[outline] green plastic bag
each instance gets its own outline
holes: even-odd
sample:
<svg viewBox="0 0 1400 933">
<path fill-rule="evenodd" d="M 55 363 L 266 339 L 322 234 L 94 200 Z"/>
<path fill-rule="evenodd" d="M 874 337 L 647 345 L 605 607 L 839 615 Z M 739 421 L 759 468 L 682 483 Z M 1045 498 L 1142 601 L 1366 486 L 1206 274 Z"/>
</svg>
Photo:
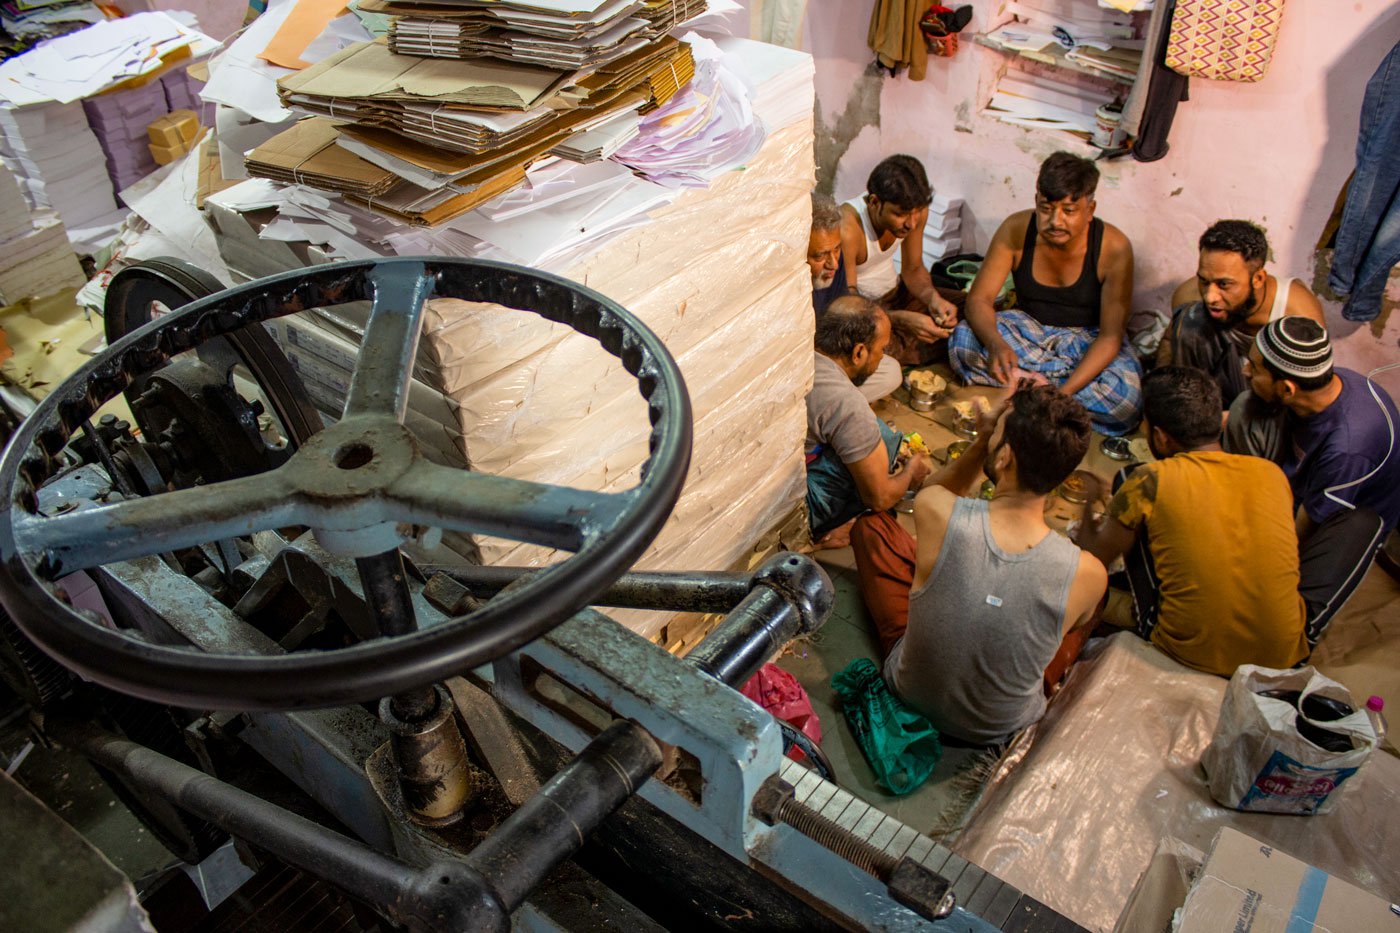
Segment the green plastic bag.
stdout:
<svg viewBox="0 0 1400 933">
<path fill-rule="evenodd" d="M 958 260 L 950 263 L 946 268 L 945 274 L 950 278 L 960 283 L 963 292 L 969 291 L 981 267 L 981 262 L 974 260 Z M 1014 277 L 1009 273 L 994 301 L 1002 301 L 1008 298 L 1014 288 Z"/>
<path fill-rule="evenodd" d="M 939 734 L 927 718 L 911 710 L 893 695 L 873 661 L 862 658 L 853 661 L 832 677 L 831 685 L 841 700 L 845 718 L 880 785 L 894 795 L 903 796 L 915 790 L 925 782 L 938 764 L 942 751 Z"/>
</svg>

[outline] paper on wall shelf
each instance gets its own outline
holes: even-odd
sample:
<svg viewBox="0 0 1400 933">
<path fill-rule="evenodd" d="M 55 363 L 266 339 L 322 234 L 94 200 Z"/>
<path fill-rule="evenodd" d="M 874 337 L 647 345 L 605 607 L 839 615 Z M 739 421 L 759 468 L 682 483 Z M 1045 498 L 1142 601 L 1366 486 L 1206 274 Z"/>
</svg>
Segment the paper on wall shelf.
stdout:
<svg viewBox="0 0 1400 933">
<path fill-rule="evenodd" d="M 1049 77 L 1009 71 L 1001 80 L 990 98 L 987 114 L 1012 125 L 1093 133 L 1096 121 L 1095 114 L 1099 107 L 1112 101 L 1109 93 L 1054 80 Z"/>
</svg>

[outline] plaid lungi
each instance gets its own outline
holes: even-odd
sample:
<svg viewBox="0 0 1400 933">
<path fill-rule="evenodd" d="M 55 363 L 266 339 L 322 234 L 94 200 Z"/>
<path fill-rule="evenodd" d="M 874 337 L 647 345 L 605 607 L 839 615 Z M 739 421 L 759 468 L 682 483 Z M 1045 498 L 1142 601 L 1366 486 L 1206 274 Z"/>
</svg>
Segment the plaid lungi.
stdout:
<svg viewBox="0 0 1400 933">
<path fill-rule="evenodd" d="M 1017 355 L 1021 369 L 1044 376 L 1051 384 L 1060 385 L 1067 380 L 1099 332 L 1094 328 L 1048 327 L 1021 311 L 1006 311 L 996 314 L 997 329 Z M 1105 370 L 1074 395 L 1090 413 L 1095 429 L 1110 436 L 1130 433 L 1138 424 L 1142 413 L 1141 366 L 1126 339 L 1118 355 Z M 949 340 L 949 354 L 952 367 L 960 379 L 969 384 L 998 385 L 988 371 L 986 351 L 965 320 L 957 326 Z"/>
</svg>

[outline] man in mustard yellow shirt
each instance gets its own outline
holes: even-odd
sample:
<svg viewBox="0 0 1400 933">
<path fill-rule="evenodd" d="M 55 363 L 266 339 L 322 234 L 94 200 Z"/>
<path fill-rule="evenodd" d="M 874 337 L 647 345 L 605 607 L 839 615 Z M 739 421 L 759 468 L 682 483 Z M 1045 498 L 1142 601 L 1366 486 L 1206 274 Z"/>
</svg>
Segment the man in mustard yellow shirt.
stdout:
<svg viewBox="0 0 1400 933">
<path fill-rule="evenodd" d="M 1291 488 L 1281 468 L 1261 458 L 1224 453 L 1219 445 L 1221 393 L 1214 379 L 1202 370 L 1166 366 L 1150 373 L 1144 381 L 1145 420 L 1155 461 L 1124 471 L 1102 522 L 1096 524 L 1086 516 L 1077 542 L 1107 565 L 1123 556 L 1131 591 L 1136 631 L 1183 665 L 1227 677 L 1242 663 L 1287 669 L 1310 654 L 1304 633 L 1305 605 L 1299 593 L 1299 562 Z"/>
</svg>

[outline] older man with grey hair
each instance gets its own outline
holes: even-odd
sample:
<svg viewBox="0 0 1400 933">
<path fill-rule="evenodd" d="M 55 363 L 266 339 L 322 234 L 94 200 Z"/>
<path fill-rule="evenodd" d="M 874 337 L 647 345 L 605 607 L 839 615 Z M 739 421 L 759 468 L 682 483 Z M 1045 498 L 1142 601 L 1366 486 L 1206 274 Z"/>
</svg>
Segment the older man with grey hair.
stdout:
<svg viewBox="0 0 1400 933">
<path fill-rule="evenodd" d="M 852 293 L 853 289 L 848 286 L 843 258 L 841 233 L 842 215 L 840 208 L 831 197 L 812 192 L 812 219 L 807 258 L 812 277 L 814 311 L 819 318 L 834 300 Z M 887 356 L 882 359 L 877 371 L 869 376 L 859 387 L 861 394 L 871 403 L 890 394 L 902 381 L 902 370 L 897 360 Z"/>
</svg>

